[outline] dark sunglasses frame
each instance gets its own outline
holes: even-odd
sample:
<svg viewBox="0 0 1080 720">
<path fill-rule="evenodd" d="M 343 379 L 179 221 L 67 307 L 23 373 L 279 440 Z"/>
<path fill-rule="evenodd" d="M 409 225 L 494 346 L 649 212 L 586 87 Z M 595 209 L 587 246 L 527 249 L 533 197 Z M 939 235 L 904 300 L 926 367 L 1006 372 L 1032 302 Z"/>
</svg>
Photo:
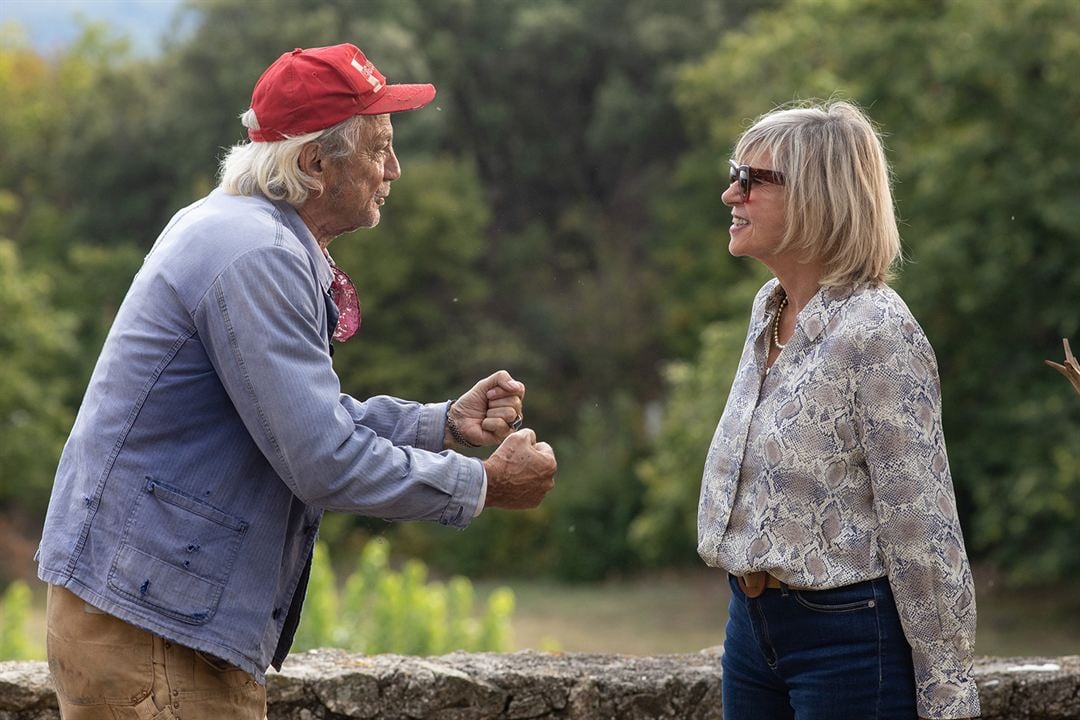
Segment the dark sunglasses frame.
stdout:
<svg viewBox="0 0 1080 720">
<path fill-rule="evenodd" d="M 780 185 L 785 185 L 785 178 L 783 174 L 776 171 L 753 168 L 748 165 L 737 165 L 733 160 L 729 160 L 729 183 L 738 182 L 740 193 L 744 203 L 749 200 L 752 187 L 755 182 Z"/>
</svg>

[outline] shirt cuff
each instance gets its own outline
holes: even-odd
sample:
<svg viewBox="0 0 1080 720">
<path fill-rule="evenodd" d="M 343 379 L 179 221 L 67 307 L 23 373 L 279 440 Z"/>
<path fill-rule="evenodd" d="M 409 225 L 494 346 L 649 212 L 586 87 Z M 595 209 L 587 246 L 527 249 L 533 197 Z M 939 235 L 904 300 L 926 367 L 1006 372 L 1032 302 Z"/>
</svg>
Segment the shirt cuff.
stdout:
<svg viewBox="0 0 1080 720">
<path fill-rule="evenodd" d="M 486 469 L 482 471 L 483 475 L 480 495 L 476 510 L 473 517 L 478 517 L 484 508 L 485 504 L 488 482 Z"/>
<path fill-rule="evenodd" d="M 446 419 L 450 401 L 426 404 L 421 406 L 417 427 L 417 435 L 414 447 L 434 452 L 440 452 L 446 449 L 444 441 L 446 429 Z"/>
<path fill-rule="evenodd" d="M 438 521 L 442 525 L 453 526 L 463 530 L 478 515 L 484 503 L 486 490 L 486 472 L 481 460 L 456 454 L 451 451 L 444 451 L 443 455 L 451 455 L 458 459 L 456 476 L 449 501 Z M 480 471 L 477 478 L 476 470 Z"/>
</svg>

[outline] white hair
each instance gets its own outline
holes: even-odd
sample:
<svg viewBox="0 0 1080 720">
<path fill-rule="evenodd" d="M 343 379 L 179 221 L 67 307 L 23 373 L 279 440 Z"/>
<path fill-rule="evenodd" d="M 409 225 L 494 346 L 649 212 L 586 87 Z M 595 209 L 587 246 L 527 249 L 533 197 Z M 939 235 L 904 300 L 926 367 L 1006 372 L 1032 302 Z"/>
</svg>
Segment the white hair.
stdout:
<svg viewBox="0 0 1080 720">
<path fill-rule="evenodd" d="M 332 160 L 347 157 L 354 153 L 366 129 L 372 125 L 373 116 L 355 115 L 325 130 L 294 136 L 286 136 L 284 140 L 264 142 L 242 142 L 230 148 L 219 165 L 220 187 L 228 194 L 249 196 L 260 193 L 273 200 L 283 200 L 296 207 L 305 203 L 312 193 L 322 194 L 324 188 L 322 182 L 302 171 L 298 161 L 302 147 L 311 142 L 317 142 L 324 156 Z M 249 109 L 241 115 L 241 122 L 247 128 L 256 130 L 260 127 L 254 109 Z"/>
</svg>

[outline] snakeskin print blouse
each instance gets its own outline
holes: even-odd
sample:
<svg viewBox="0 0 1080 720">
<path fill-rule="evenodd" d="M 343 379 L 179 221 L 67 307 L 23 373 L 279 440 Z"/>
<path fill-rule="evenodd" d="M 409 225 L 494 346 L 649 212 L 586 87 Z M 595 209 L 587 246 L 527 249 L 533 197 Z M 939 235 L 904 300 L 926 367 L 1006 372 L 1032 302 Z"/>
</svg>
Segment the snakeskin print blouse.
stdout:
<svg viewBox="0 0 1080 720">
<path fill-rule="evenodd" d="M 798 315 L 795 332 L 767 373 L 766 364 L 773 319 L 784 292 L 774 278 L 758 292 L 737 373 L 706 459 L 698 516 L 699 553 L 706 563 L 739 575 L 765 570 L 796 589 L 826 589 L 887 576 L 912 650 L 920 716 L 930 718 L 965 718 L 979 715 L 979 699 L 972 673 L 976 612 L 973 582 L 958 519 L 943 433 L 936 360 L 929 342 L 901 298 L 888 286 L 821 289 Z"/>
</svg>

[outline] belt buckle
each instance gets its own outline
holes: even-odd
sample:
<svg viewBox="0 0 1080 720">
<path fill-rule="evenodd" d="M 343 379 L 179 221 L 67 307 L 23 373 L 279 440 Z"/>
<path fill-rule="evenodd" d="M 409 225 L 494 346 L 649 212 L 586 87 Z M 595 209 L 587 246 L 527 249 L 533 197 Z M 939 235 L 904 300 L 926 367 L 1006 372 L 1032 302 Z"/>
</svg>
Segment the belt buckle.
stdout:
<svg viewBox="0 0 1080 720">
<path fill-rule="evenodd" d="M 767 584 L 767 574 L 763 571 L 751 573 L 745 576 L 737 576 L 737 581 L 740 588 L 745 595 L 749 598 L 756 598 L 763 594 Z"/>
</svg>

